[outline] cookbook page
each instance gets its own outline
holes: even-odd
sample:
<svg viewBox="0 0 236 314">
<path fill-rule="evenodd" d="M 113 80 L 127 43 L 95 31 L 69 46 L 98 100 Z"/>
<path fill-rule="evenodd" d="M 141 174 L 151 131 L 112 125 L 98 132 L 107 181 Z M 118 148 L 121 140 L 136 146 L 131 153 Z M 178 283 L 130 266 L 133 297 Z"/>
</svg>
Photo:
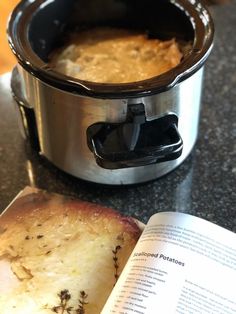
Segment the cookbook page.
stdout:
<svg viewBox="0 0 236 314">
<path fill-rule="evenodd" d="M 167 212 L 157 214 L 151 217 L 143 233 L 103 310 L 102 314 L 116 313 L 123 314 L 150 314 L 157 313 L 166 314 L 177 313 L 181 314 L 198 313 L 204 314 L 211 313 L 231 314 L 236 313 L 236 234 L 199 218 L 184 214 Z"/>
</svg>

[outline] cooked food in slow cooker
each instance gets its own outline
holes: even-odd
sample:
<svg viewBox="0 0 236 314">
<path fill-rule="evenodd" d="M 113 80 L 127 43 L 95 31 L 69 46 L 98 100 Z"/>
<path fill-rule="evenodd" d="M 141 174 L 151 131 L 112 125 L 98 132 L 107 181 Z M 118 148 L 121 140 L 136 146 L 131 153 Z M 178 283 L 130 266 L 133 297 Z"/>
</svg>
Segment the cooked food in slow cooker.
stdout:
<svg viewBox="0 0 236 314">
<path fill-rule="evenodd" d="M 173 39 L 167 41 L 163 41 L 156 39 L 149 39 L 146 34 L 122 29 L 102 28 L 89 29 L 72 35 L 68 44 L 64 47 L 54 52 L 51 58 L 50 65 L 57 71 L 75 78 L 88 81 L 102 83 L 122 83 L 135 82 L 151 78 L 166 72 L 180 63 L 182 56 L 178 43 Z"/>
<path fill-rule="evenodd" d="M 0 314 L 33 314 L 76 313 L 99 314 L 117 279 L 136 243 L 141 232 L 139 228 L 131 218 L 123 217 L 117 212 L 101 206 L 76 200 L 70 200 L 58 195 L 53 195 L 41 191 L 18 198 L 0 219 Z"/>
</svg>

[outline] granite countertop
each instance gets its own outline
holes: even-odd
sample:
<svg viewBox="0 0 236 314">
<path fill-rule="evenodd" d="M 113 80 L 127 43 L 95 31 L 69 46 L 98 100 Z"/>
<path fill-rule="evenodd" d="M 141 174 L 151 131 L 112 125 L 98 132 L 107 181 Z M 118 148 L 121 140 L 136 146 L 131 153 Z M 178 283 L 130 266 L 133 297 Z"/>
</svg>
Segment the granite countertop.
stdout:
<svg viewBox="0 0 236 314">
<path fill-rule="evenodd" d="M 110 206 L 146 222 L 149 216 L 156 212 L 163 211 L 180 211 L 188 213 L 204 218 L 236 232 L 236 95 L 236 37 L 232 34 L 236 27 L 236 0 L 229 4 L 221 6 L 216 6 L 211 8 L 216 27 L 215 47 L 206 65 L 204 93 L 202 103 L 202 108 L 199 135 L 197 143 L 192 153 L 185 162 L 172 172 L 164 177 L 142 185 L 113 187 L 92 184 L 75 178 L 62 172 L 31 150 L 21 136 L 17 121 L 17 112 L 11 96 L 9 83 L 10 73 L 0 77 L 0 164 L 0 211 L 4 209 L 19 191 L 27 185 L 34 186 L 54 192 L 75 196 L 87 200 Z"/>
</svg>

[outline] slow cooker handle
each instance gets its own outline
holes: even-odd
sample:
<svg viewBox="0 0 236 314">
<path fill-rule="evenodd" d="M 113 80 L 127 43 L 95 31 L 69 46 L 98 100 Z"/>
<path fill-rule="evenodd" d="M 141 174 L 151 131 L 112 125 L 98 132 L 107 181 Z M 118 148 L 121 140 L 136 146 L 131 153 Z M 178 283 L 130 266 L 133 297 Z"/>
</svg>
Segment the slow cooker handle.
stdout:
<svg viewBox="0 0 236 314">
<path fill-rule="evenodd" d="M 95 124 L 88 128 L 87 135 L 88 146 L 93 153 L 95 157 L 97 164 L 103 168 L 110 169 L 119 169 L 123 168 L 144 166 L 176 159 L 181 155 L 183 147 L 183 142 L 178 130 L 177 123 L 177 117 L 174 115 L 168 115 L 150 122 L 138 120 L 138 123 L 129 123 L 115 124 L 99 123 Z"/>
<path fill-rule="evenodd" d="M 17 67 L 15 67 L 12 72 L 11 79 L 11 87 L 12 95 L 16 103 L 17 107 L 20 116 L 18 118 L 21 130 L 22 130 L 23 137 L 29 141 L 31 145 L 36 151 L 40 151 L 40 147 L 39 143 L 38 134 L 36 123 L 36 120 L 34 110 L 27 102 L 23 95 L 23 89 L 21 85 L 21 78 L 19 73 Z"/>
</svg>

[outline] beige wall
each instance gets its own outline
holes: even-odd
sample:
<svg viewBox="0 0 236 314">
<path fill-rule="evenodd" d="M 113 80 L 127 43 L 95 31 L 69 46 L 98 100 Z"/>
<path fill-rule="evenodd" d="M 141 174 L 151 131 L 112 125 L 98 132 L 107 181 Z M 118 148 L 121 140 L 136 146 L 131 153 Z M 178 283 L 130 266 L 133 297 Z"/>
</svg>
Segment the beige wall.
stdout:
<svg viewBox="0 0 236 314">
<path fill-rule="evenodd" d="M 16 62 L 14 57 L 9 48 L 7 40 L 6 31 L 7 20 L 10 13 L 15 6 L 18 2 L 20 0 L 0 0 L 0 74 L 10 71 Z"/>
</svg>

